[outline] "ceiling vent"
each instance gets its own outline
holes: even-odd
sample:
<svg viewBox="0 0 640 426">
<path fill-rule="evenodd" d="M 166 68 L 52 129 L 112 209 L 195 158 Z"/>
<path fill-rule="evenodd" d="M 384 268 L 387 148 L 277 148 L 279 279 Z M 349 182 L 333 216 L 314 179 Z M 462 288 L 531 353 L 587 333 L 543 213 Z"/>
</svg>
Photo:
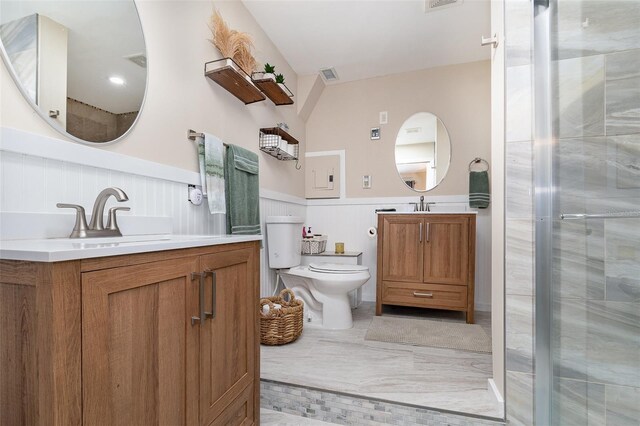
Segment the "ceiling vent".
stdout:
<svg viewBox="0 0 640 426">
<path fill-rule="evenodd" d="M 420 127 L 415 127 L 413 128 L 407 128 L 406 131 L 407 134 L 411 134 L 418 133 L 420 132 L 422 128 Z"/>
<path fill-rule="evenodd" d="M 140 54 L 136 54 L 128 56 L 125 56 L 125 59 L 127 59 L 139 66 L 143 68 L 147 68 L 147 59 L 146 54 L 142 53 Z"/>
<path fill-rule="evenodd" d="M 335 69 L 335 68 L 331 67 L 333 68 L 325 68 L 320 70 L 320 73 L 323 79 L 327 82 L 331 82 L 339 80 L 339 78 Z"/>
<path fill-rule="evenodd" d="M 424 4 L 425 8 L 425 13 L 433 12 L 445 9 L 450 7 L 459 6 L 463 4 L 464 0 L 425 0 Z"/>
</svg>

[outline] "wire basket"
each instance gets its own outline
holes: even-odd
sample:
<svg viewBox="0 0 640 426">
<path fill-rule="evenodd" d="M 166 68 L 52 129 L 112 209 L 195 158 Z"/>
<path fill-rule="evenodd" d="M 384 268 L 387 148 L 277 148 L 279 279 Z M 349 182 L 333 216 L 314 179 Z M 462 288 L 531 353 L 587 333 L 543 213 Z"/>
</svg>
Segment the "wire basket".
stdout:
<svg viewBox="0 0 640 426">
<path fill-rule="evenodd" d="M 298 141 L 293 138 L 285 131 L 277 127 L 273 128 L 268 128 L 260 129 L 259 140 L 259 146 L 261 150 L 280 160 L 288 161 L 289 160 L 298 160 L 299 152 L 299 146 Z"/>
<path fill-rule="evenodd" d="M 261 343 L 265 345 L 281 345 L 289 343 L 296 340 L 302 333 L 303 327 L 303 303 L 300 299 L 296 299 L 294 294 L 290 289 L 283 289 L 278 296 L 264 298 L 260 300 L 260 335 Z M 268 305 L 270 309 L 267 313 L 263 312 L 263 305 Z M 275 303 L 282 305 L 281 309 L 275 309 Z M 288 294 L 289 300 L 284 299 Z"/>
<path fill-rule="evenodd" d="M 321 235 L 317 235 L 312 238 L 307 238 L 302 240 L 302 245 L 301 254 L 318 254 L 322 253 L 326 250 L 327 240 L 327 236 Z"/>
</svg>

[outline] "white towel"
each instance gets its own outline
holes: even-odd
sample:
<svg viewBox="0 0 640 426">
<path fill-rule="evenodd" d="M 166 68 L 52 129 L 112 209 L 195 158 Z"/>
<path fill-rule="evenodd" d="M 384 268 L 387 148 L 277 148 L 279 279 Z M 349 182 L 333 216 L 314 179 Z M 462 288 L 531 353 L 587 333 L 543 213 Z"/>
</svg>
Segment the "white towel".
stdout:
<svg viewBox="0 0 640 426">
<path fill-rule="evenodd" d="M 198 150 L 201 181 L 203 192 L 207 197 L 209 208 L 211 214 L 226 214 L 225 197 L 224 160 L 224 146 L 222 140 L 212 135 L 205 133 L 204 139 L 199 137 L 198 144 Z"/>
</svg>

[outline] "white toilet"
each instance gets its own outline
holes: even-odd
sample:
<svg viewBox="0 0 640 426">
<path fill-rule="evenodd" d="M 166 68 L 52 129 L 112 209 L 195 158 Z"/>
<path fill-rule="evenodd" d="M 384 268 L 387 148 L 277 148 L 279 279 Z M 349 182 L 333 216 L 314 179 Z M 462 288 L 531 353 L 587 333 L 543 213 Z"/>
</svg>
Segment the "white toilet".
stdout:
<svg viewBox="0 0 640 426">
<path fill-rule="evenodd" d="M 348 293 L 364 285 L 370 278 L 368 267 L 360 265 L 353 265 L 322 263 L 312 263 L 307 266 L 300 266 L 301 262 L 302 218 L 293 216 L 270 216 L 266 218 L 267 232 L 267 246 L 269 258 L 269 268 L 278 270 L 285 286 L 293 291 L 295 295 L 303 300 L 305 304 L 305 316 L 312 318 L 314 322 L 321 324 L 323 328 L 334 329 L 350 329 L 353 325 L 351 307 Z"/>
</svg>

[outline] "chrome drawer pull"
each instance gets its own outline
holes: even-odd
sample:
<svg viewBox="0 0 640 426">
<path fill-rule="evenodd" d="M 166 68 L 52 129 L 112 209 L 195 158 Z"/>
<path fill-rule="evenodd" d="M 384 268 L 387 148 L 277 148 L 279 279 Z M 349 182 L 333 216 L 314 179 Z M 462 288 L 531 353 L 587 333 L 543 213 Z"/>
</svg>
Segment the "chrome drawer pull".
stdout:
<svg viewBox="0 0 640 426">
<path fill-rule="evenodd" d="M 191 279 L 193 280 L 199 277 L 199 316 L 191 316 L 191 324 L 192 326 L 198 323 L 202 323 L 206 319 L 206 315 L 204 309 L 204 274 L 200 273 L 195 273 L 191 272 Z"/>
<path fill-rule="evenodd" d="M 431 293 L 425 293 L 417 292 L 413 292 L 413 296 L 416 297 L 428 298 L 432 298 L 433 296 L 433 294 Z"/>
<path fill-rule="evenodd" d="M 208 318 L 214 319 L 216 316 L 217 286 L 217 279 L 216 272 L 209 270 L 205 270 L 203 274 L 203 281 L 207 275 L 211 275 L 212 280 L 211 287 L 212 294 L 211 295 L 211 312 L 205 312 L 205 319 Z"/>
</svg>

